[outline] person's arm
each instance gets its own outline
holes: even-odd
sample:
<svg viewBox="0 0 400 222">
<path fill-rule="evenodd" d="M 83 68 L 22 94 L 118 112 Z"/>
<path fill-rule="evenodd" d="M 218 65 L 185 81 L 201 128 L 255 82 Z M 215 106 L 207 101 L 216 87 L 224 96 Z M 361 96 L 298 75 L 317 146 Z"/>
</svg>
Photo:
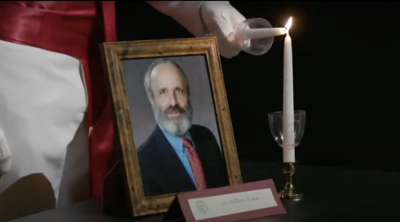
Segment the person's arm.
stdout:
<svg viewBox="0 0 400 222">
<path fill-rule="evenodd" d="M 229 34 L 234 31 L 237 25 L 244 21 L 245 17 L 240 13 L 227 1 L 147 1 L 152 7 L 164 14 L 171 17 L 185 28 L 196 37 L 204 37 L 206 34 L 215 33 L 225 38 L 219 39 L 219 50 L 221 55 L 227 58 L 235 57 L 240 51 L 237 45 L 229 38 Z"/>
<path fill-rule="evenodd" d="M 166 15 L 171 17 L 180 24 L 184 27 L 192 34 L 197 37 L 205 36 L 205 31 L 201 20 L 200 11 L 201 6 L 205 2 L 201 1 L 147 1 L 153 8 Z"/>
</svg>

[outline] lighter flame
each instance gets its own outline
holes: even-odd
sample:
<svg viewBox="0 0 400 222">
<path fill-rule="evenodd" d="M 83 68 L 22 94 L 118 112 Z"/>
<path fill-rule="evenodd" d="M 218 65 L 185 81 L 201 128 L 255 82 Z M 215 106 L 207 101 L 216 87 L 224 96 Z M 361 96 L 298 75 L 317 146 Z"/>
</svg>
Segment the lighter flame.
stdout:
<svg viewBox="0 0 400 222">
<path fill-rule="evenodd" d="M 291 29 L 292 21 L 292 17 L 290 17 L 286 25 L 285 24 L 285 28 L 289 31 L 290 27 Z"/>
</svg>

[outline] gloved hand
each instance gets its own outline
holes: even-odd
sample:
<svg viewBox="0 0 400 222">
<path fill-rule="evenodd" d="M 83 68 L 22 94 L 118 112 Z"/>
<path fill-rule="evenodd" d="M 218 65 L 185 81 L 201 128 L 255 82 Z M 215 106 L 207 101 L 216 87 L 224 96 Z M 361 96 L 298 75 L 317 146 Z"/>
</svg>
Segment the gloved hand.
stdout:
<svg viewBox="0 0 400 222">
<path fill-rule="evenodd" d="M 7 173 L 10 169 L 11 165 L 11 155 L 9 147 L 5 137 L 4 133 L 0 127 L 0 175 Z"/>
<path fill-rule="evenodd" d="M 223 57 L 227 58 L 231 58 L 238 55 L 241 50 L 238 45 L 234 42 L 233 33 L 232 33 L 238 25 L 244 21 L 245 17 L 239 12 L 227 1 L 203 1 L 200 11 L 202 17 L 203 23 L 206 29 L 206 32 L 211 33 L 218 36 L 218 45 L 220 53 Z"/>
<path fill-rule="evenodd" d="M 233 42 L 233 35 L 230 35 L 239 24 L 245 20 L 245 17 L 241 14 L 227 1 L 147 1 L 152 7 L 164 14 L 172 17 L 196 37 L 203 37 L 209 34 L 217 35 L 220 54 L 224 57 L 231 58 L 239 54 L 240 50 L 239 46 Z"/>
</svg>

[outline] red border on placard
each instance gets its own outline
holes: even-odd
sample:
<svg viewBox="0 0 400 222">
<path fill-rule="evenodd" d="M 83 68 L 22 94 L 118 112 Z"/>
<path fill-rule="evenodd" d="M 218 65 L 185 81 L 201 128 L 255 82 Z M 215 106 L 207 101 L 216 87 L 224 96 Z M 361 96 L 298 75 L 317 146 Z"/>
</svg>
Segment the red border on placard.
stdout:
<svg viewBox="0 0 400 222">
<path fill-rule="evenodd" d="M 190 208 L 188 200 L 195 198 L 202 198 L 233 193 L 237 193 L 261 189 L 270 189 L 278 206 L 263 209 L 250 211 L 223 216 L 200 220 L 198 221 L 207 222 L 212 222 L 216 221 L 221 222 L 230 222 L 237 221 L 260 218 L 269 216 L 282 214 L 286 214 L 286 211 L 279 197 L 274 183 L 272 179 L 254 182 L 242 184 L 210 189 L 199 191 L 179 194 L 177 197 L 183 214 L 187 222 L 196 222 L 196 221 Z"/>
</svg>

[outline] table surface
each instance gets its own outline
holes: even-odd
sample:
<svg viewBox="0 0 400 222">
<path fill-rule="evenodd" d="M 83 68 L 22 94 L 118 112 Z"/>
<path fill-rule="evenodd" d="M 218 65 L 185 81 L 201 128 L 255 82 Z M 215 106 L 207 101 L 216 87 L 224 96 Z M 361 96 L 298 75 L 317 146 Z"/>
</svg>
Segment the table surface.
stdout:
<svg viewBox="0 0 400 222">
<path fill-rule="evenodd" d="M 400 192 L 398 188 L 400 185 L 400 174 L 392 172 L 383 172 L 349 169 L 297 165 L 294 180 L 295 185 L 298 190 L 305 194 L 305 198 L 300 201 L 282 201 L 288 214 L 252 220 L 250 222 L 308 222 L 321 221 L 325 222 L 336 221 L 358 221 L 366 219 L 369 221 L 383 221 L 387 220 L 394 221 L 400 221 L 400 215 L 396 213 L 398 206 L 400 206 Z M 125 218 L 117 218 L 102 214 L 100 207 L 100 200 L 94 199 L 69 206 L 64 208 L 56 209 L 14 220 L 11 222 L 38 222 L 46 221 L 69 222 L 99 221 L 104 222 L 117 222 L 132 221 L 151 222 L 162 221 L 163 215 L 159 215 L 143 217 L 133 219 Z M 273 178 L 278 190 L 282 188 L 284 184 L 284 178 L 281 165 L 277 163 L 273 163 L 249 161 L 240 161 L 243 180 L 245 182 L 249 182 Z"/>
</svg>

